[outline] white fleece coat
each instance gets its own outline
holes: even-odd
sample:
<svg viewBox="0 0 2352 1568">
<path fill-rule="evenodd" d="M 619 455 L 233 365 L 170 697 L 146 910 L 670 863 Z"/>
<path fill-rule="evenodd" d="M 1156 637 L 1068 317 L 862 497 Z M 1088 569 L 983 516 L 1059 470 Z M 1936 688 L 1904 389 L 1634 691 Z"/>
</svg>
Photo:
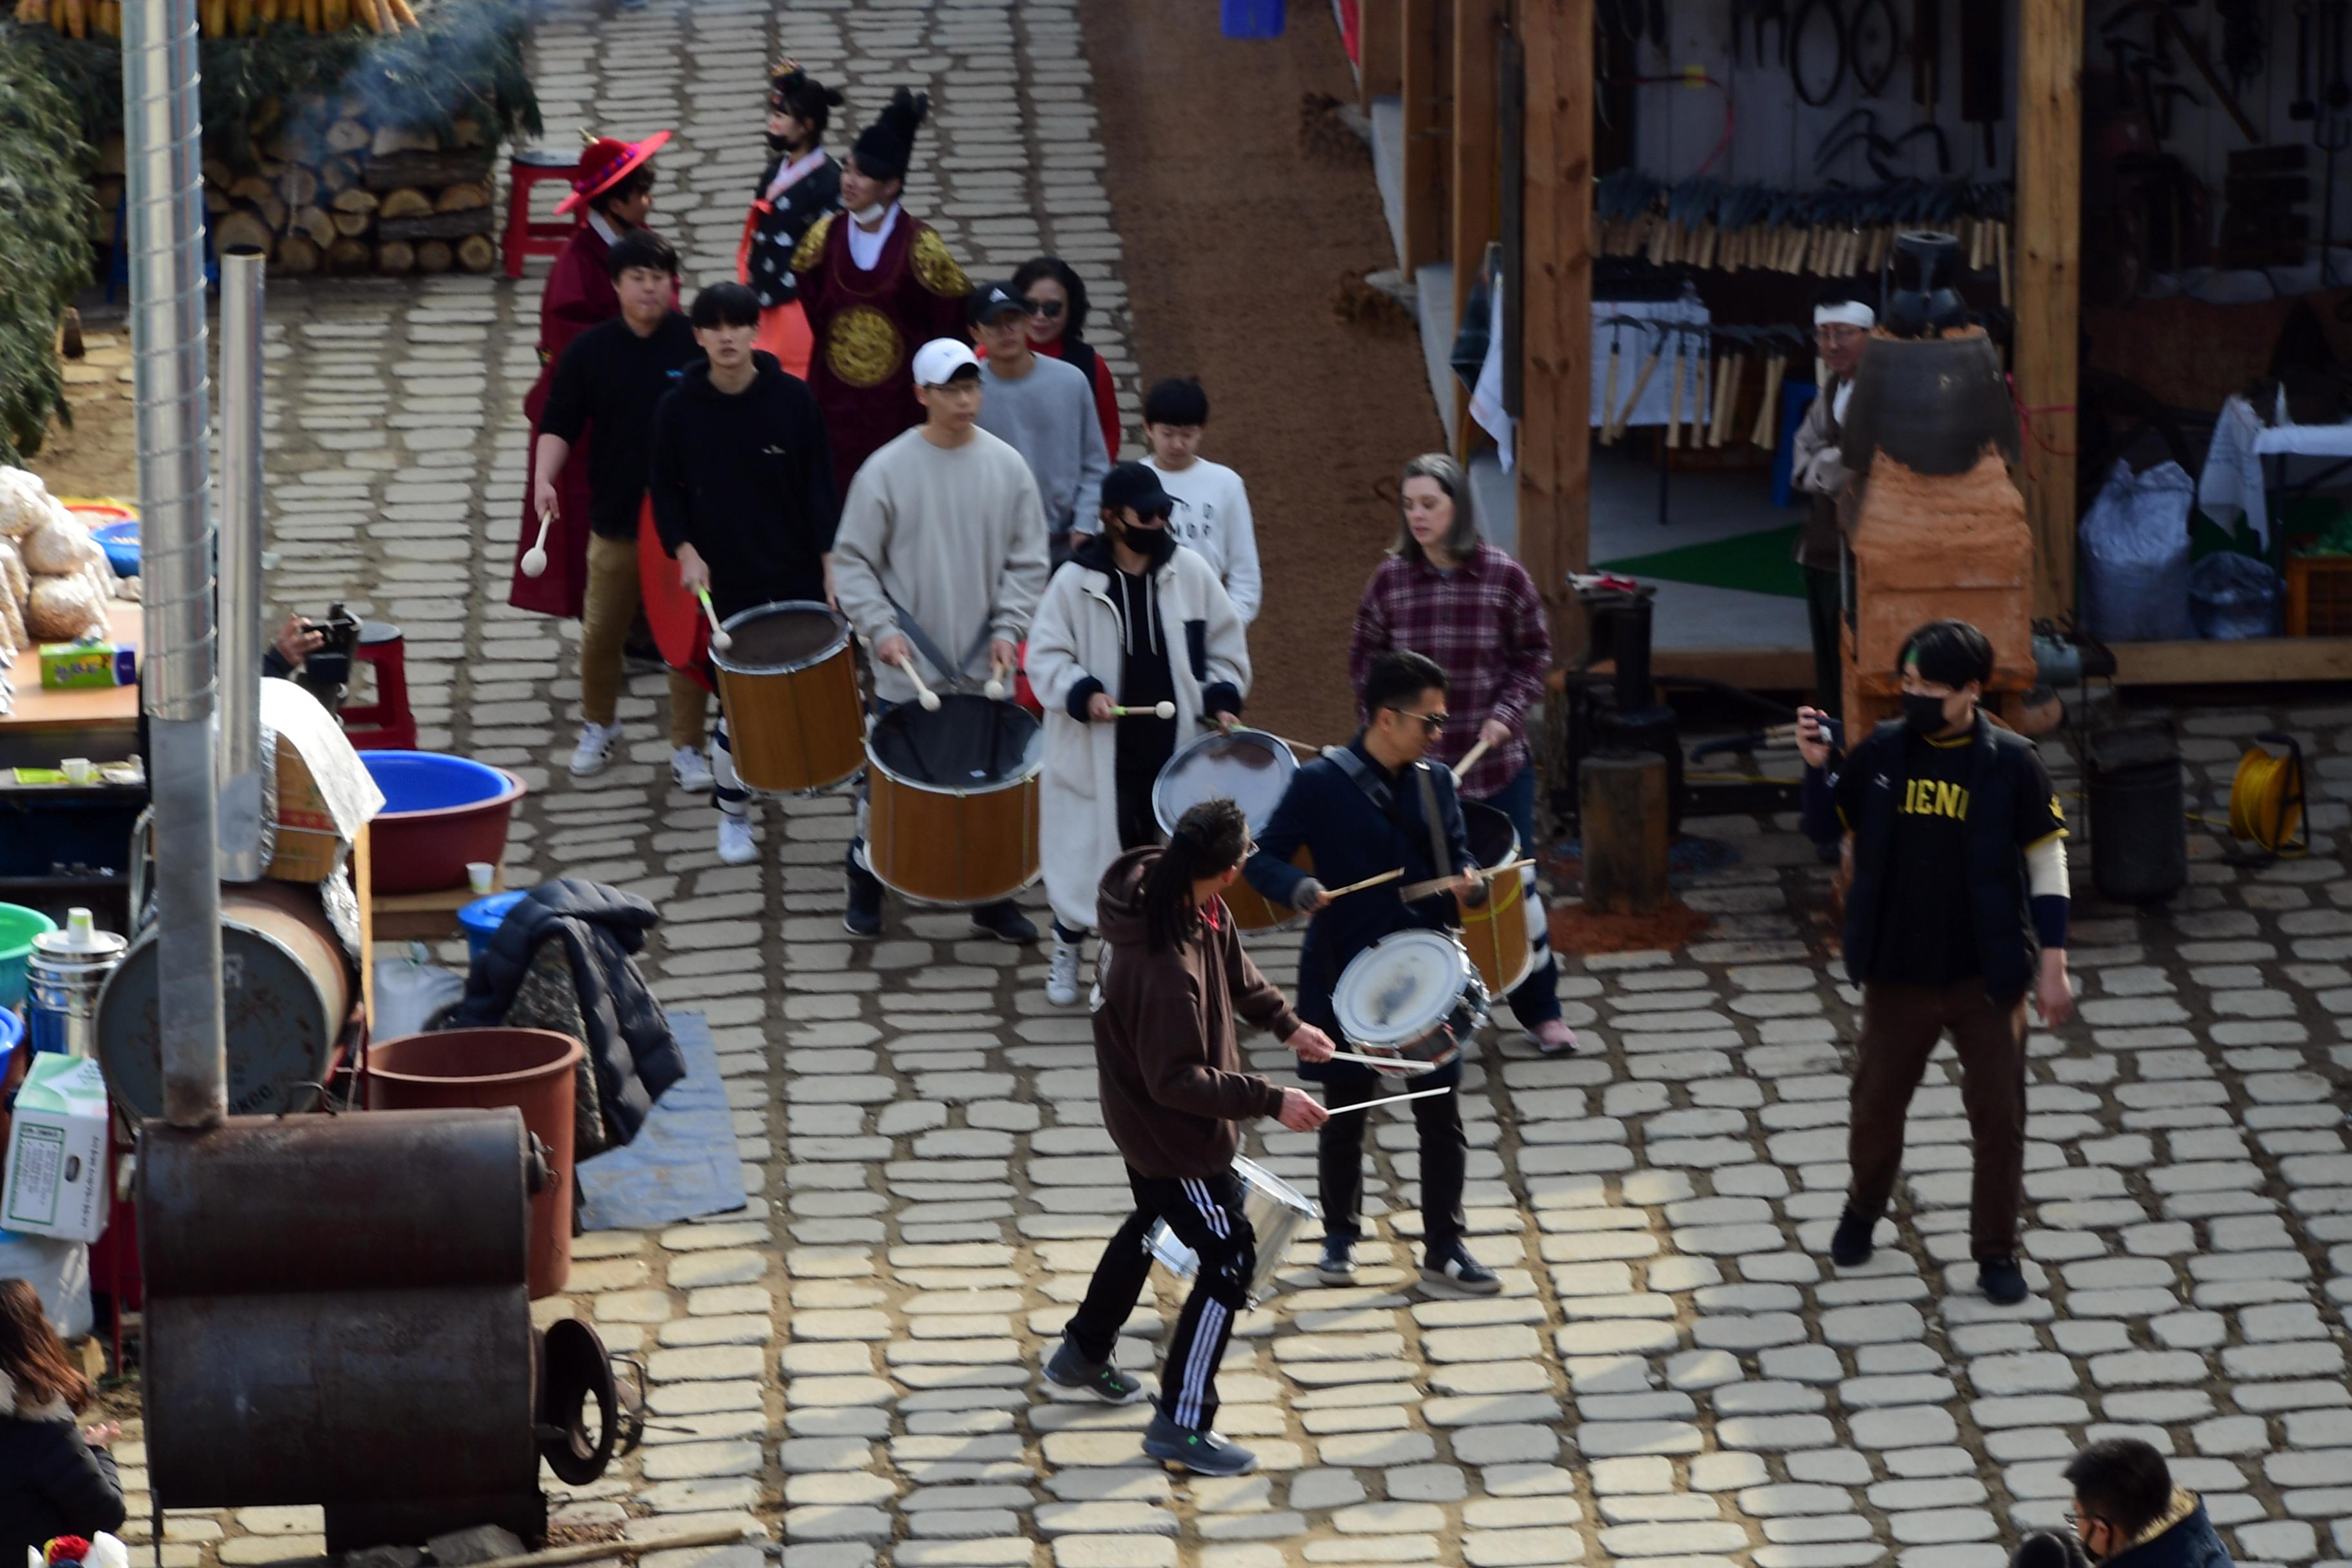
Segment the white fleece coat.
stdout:
<svg viewBox="0 0 2352 1568">
<path fill-rule="evenodd" d="M 1052 577 L 1029 630 L 1025 671 L 1045 711 L 1045 745 L 1041 783 L 1043 873 L 1055 917 L 1067 930 L 1085 931 L 1095 926 L 1097 887 L 1119 852 L 1116 793 L 1116 722 L 1091 723 L 1070 716 L 1069 697 L 1091 678 L 1117 703 L 1124 660 L 1125 627 L 1109 574 L 1073 561 Z M 1243 623 L 1212 564 L 1180 544 L 1151 580 L 1163 635 L 1169 639 L 1179 748 L 1206 731 L 1197 724 L 1206 690 L 1223 682 L 1244 698 L 1252 677 Z"/>
</svg>

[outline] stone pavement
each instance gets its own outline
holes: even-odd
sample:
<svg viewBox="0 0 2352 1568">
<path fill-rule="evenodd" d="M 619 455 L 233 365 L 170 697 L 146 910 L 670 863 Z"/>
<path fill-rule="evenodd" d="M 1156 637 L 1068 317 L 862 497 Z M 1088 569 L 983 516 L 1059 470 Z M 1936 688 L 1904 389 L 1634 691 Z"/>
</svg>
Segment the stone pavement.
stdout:
<svg viewBox="0 0 2352 1568">
<path fill-rule="evenodd" d="M 1143 1412 L 1066 1398 L 1034 1375 L 1125 1204 L 1120 1165 L 1101 1130 L 1085 1016 L 1044 1004 L 1042 952 L 969 941 L 961 917 L 894 909 L 883 941 L 850 942 L 837 922 L 845 798 L 769 802 L 758 865 L 718 865 L 709 808 L 668 786 L 653 679 L 634 683 L 629 759 L 584 784 L 562 771 L 577 721 L 572 631 L 503 605 L 520 500 L 536 286 L 451 279 L 275 286 L 270 303 L 275 606 L 343 600 L 405 627 L 424 741 L 513 768 L 532 786 L 509 854 L 510 879 L 586 876 L 653 898 L 667 916 L 646 961 L 665 1003 L 708 1016 L 722 1053 L 752 1205 L 698 1225 L 580 1238 L 570 1293 L 542 1310 L 589 1316 L 614 1344 L 648 1355 L 656 1424 L 644 1449 L 562 1515 L 650 1537 L 708 1521 L 755 1520 L 793 1568 L 1243 1568 L 1430 1563 L 1501 1568 L 1612 1560 L 1633 1568 L 1995 1568 L 2017 1527 L 2059 1521 L 2062 1463 L 2089 1436 L 2145 1432 L 2201 1492 L 2242 1563 L 2352 1559 L 2352 1408 L 2342 1342 L 2352 1282 L 2352 1160 L 2342 1133 L 2352 941 L 2341 863 L 2317 855 L 2255 871 L 2223 865 L 2202 833 L 2194 884 L 2167 912 L 2078 911 L 2083 1022 L 2032 1042 L 2028 1305 L 1995 1310 L 1973 1294 L 1964 1236 L 1968 1143 L 1948 1054 L 1915 1102 L 1905 1223 L 1867 1268 L 1839 1276 L 1816 1261 L 1839 1207 L 1853 997 L 1820 957 L 1825 875 L 1782 823 L 1694 822 L 1737 852 L 1689 892 L 1716 925 L 1690 950 L 1564 961 L 1563 991 L 1588 1052 L 1557 1062 L 1493 1040 L 1465 1081 L 1474 1246 L 1508 1281 L 1500 1299 L 1467 1300 L 1416 1282 L 1412 1124 L 1382 1117 L 1365 1268 L 1350 1289 L 1314 1288 L 1301 1241 L 1284 1293 L 1245 1320 L 1223 1374 L 1223 1429 L 1261 1453 L 1263 1473 L 1234 1482 L 1182 1479 L 1139 1461 Z M 982 274 L 1050 246 L 1087 272 L 1103 311 L 1094 335 L 1133 389 L 1114 234 L 1069 0 L 680 5 L 602 14 L 564 0 L 539 33 L 535 64 L 556 147 L 582 122 L 628 136 L 675 124 L 655 221 L 686 242 L 695 282 L 724 275 L 758 163 L 762 67 L 781 49 L 852 89 L 835 145 L 901 81 L 935 94 L 910 200 Z M 2211 811 L 2247 736 L 2290 723 L 2329 784 L 2352 775 L 2352 711 L 2195 713 L 2186 727 Z M 168 1519 L 168 1568 L 296 1560 L 321 1548 L 311 1510 Z M 1258 1128 L 1255 1157 L 1311 1190 L 1311 1139 Z M 1142 1370 L 1176 1299 L 1160 1278 L 1120 1354 Z M 1277 980 L 1294 977 L 1294 940 L 1258 944 Z M 653 1556 L 753 1567 L 751 1548 Z"/>
</svg>

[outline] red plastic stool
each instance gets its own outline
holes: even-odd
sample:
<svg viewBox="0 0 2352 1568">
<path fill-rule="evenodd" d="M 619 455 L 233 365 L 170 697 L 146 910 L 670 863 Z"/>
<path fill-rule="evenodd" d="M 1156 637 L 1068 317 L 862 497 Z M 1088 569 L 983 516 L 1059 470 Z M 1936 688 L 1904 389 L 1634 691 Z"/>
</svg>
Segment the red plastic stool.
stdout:
<svg viewBox="0 0 2352 1568">
<path fill-rule="evenodd" d="M 584 216 L 585 207 L 580 209 L 582 217 L 536 221 L 530 217 L 532 190 L 541 182 L 561 181 L 568 187 L 577 170 L 578 161 L 552 152 L 517 152 L 510 160 L 510 197 L 503 244 L 506 274 L 510 279 L 522 278 L 526 258 L 536 256 L 554 257 L 559 254 Z"/>
<path fill-rule="evenodd" d="M 362 622 L 353 660 L 372 668 L 375 700 L 363 706 L 344 705 L 340 715 L 348 739 L 356 750 L 415 750 L 417 739 L 416 724 L 410 709 L 404 672 L 404 642 L 400 627 L 384 623 Z"/>
</svg>

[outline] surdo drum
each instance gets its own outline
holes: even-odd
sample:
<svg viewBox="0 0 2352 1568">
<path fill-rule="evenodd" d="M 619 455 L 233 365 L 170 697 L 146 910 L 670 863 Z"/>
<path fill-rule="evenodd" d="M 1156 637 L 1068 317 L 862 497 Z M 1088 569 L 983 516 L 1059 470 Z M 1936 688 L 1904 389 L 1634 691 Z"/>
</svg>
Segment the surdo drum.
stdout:
<svg viewBox="0 0 2352 1568">
<path fill-rule="evenodd" d="M 1172 836 L 1184 811 L 1213 798 L 1230 798 L 1240 807 L 1254 836 L 1266 828 L 1299 766 L 1291 748 L 1268 732 L 1237 729 L 1230 733 L 1206 735 L 1179 749 L 1163 767 L 1154 784 L 1152 798 L 1155 816 L 1162 833 Z M 1300 919 L 1295 912 L 1273 906 L 1245 882 L 1237 879 L 1223 897 L 1240 930 L 1249 931 L 1276 929 Z"/>
<path fill-rule="evenodd" d="M 1038 878 L 1041 866 L 1039 841 L 1042 727 L 1039 721 L 1013 703 L 966 693 L 942 693 L 939 710 L 928 712 L 913 701 L 898 704 L 876 721 L 866 739 L 869 775 L 867 855 L 871 872 L 889 889 L 915 901 L 956 906 L 992 902 L 1018 892 Z"/>
<path fill-rule="evenodd" d="M 1233 1167 L 1244 1190 L 1244 1212 L 1255 1237 L 1255 1265 L 1245 1298 L 1249 1306 L 1256 1306 L 1273 1293 L 1275 1280 L 1289 1245 L 1308 1220 L 1319 1220 L 1319 1211 L 1312 1201 L 1276 1175 L 1245 1158 L 1235 1157 Z M 1190 1279 L 1198 1271 L 1198 1256 L 1160 1219 L 1146 1235 L 1145 1247 L 1178 1279 Z"/>
<path fill-rule="evenodd" d="M 1529 932 L 1529 905 L 1526 894 L 1532 868 L 1523 868 L 1489 879 L 1487 899 L 1480 908 L 1462 910 L 1463 940 L 1490 996 L 1507 995 L 1528 977 L 1536 961 Z M 1465 801 L 1462 805 L 1470 847 L 1479 866 L 1487 868 L 1507 865 L 1520 858 L 1517 830 L 1507 813 L 1479 803 Z"/>
<path fill-rule="evenodd" d="M 864 712 L 846 624 L 823 603 L 789 601 L 762 605 L 729 617 L 722 626 L 731 640 L 726 652 L 711 651 L 736 772 L 747 788 L 772 793 L 810 793 L 836 785 L 854 776 L 866 761 Z"/>
<path fill-rule="evenodd" d="M 1434 1071 L 1459 1059 L 1463 1047 L 1486 1021 L 1487 992 L 1466 952 L 1451 932 L 1415 929 L 1386 936 L 1358 955 L 1343 971 L 1332 1002 L 1342 1035 L 1363 1054 L 1394 1058 L 1397 1065 L 1372 1069 L 1393 1077 Z"/>
</svg>

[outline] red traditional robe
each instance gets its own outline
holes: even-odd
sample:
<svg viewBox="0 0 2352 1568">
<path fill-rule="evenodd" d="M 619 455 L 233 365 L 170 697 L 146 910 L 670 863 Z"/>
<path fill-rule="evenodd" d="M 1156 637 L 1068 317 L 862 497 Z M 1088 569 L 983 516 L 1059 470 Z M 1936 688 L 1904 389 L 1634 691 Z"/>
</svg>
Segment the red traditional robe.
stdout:
<svg viewBox="0 0 2352 1568">
<path fill-rule="evenodd" d="M 845 492 L 856 469 L 871 453 L 923 419 L 909 368 L 914 351 L 936 337 L 963 338 L 970 281 L 935 231 L 901 209 L 874 269 L 859 269 L 849 254 L 847 215 L 828 215 L 804 235 L 792 263 L 814 342 L 807 380 L 825 422 L 834 455 L 835 482 Z"/>
<path fill-rule="evenodd" d="M 579 334 L 620 314 L 619 300 L 605 267 L 609 246 L 593 225 L 583 222 L 556 259 L 542 297 L 538 350 L 542 369 L 523 406 L 531 425 L 521 531 L 509 602 L 517 608 L 575 619 L 583 614 L 590 523 L 587 452 L 593 432 L 583 432 L 558 476 L 559 514 L 548 535 L 546 570 L 537 579 L 523 574 L 520 561 L 536 541 L 540 522 L 533 510 L 529 479 L 534 466 L 540 418 L 549 396 L 556 360 Z"/>
</svg>

